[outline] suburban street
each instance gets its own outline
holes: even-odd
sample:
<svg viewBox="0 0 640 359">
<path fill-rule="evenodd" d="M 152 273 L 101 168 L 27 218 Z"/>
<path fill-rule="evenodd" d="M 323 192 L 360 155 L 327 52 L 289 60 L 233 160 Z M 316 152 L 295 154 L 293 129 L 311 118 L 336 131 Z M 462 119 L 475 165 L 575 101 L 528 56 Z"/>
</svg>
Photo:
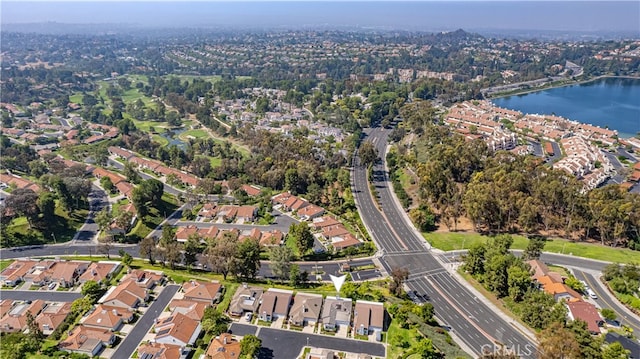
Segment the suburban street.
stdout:
<svg viewBox="0 0 640 359">
<path fill-rule="evenodd" d="M 458 282 L 430 252 L 425 241 L 408 222 L 393 198 L 383 163 L 379 161 L 373 167 L 373 181 L 382 211 L 379 211 L 370 193 L 367 178 L 367 171 L 356 156 L 352 175 L 353 191 L 360 214 L 382 254 L 381 262 L 387 273 L 396 267 L 406 267 L 412 275 L 406 284 L 415 295 L 416 300 L 420 302 L 428 301 L 434 305 L 437 317 L 449 327 L 464 342 L 465 346 L 475 354 L 479 354 L 486 349 L 492 349 L 496 343 L 501 343 L 516 351 L 524 357 L 535 357 L 535 343 L 517 330 L 499 314 L 495 313 L 469 291 L 463 283 Z M 366 130 L 367 140 L 372 141 L 380 155 L 384 156 L 389 130 L 380 128 Z"/>
<path fill-rule="evenodd" d="M 90 209 L 85 222 L 76 234 L 73 239 L 74 242 L 97 243 L 97 237 L 99 229 L 94 220 L 97 213 L 107 206 L 108 206 L 108 198 L 106 193 L 99 187 L 92 183 L 92 189 L 89 195 L 89 199 Z"/>
<path fill-rule="evenodd" d="M 59 291 L 39 290 L 0 290 L 0 299 L 3 300 L 5 299 L 31 301 L 38 300 L 52 301 L 71 302 L 83 296 L 78 292 Z"/>
<path fill-rule="evenodd" d="M 112 358 L 130 358 L 142 340 L 154 323 L 156 318 L 162 313 L 174 295 L 180 287 L 179 285 L 167 285 L 158 296 L 140 319 L 137 322 L 134 329 L 127 335 L 126 335 L 113 354 Z"/>
<path fill-rule="evenodd" d="M 230 330 L 232 334 L 242 336 L 251 334 L 256 335 L 262 339 L 262 347 L 259 358 L 290 359 L 296 358 L 301 352 L 303 348 L 308 343 L 310 347 L 315 347 L 347 352 L 367 354 L 377 357 L 386 357 L 385 348 L 383 344 L 357 340 L 341 338 L 324 335 L 305 333 L 289 330 L 277 329 L 244 324 L 232 323 Z"/>
</svg>

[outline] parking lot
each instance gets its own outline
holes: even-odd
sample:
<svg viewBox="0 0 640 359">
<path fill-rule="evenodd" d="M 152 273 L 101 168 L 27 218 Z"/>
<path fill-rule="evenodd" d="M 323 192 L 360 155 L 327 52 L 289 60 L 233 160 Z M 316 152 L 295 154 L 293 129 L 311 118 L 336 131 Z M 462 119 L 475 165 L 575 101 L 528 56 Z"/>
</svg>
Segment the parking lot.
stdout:
<svg viewBox="0 0 640 359">
<path fill-rule="evenodd" d="M 353 339 L 340 338 L 331 336 L 314 334 L 290 330 L 261 327 L 246 324 L 232 323 L 230 330 L 233 335 L 242 336 L 252 334 L 257 336 L 262 339 L 262 348 L 259 358 L 296 359 L 305 346 L 315 347 L 347 352 L 367 354 L 376 357 L 386 358 L 386 349 L 383 344 Z"/>
</svg>

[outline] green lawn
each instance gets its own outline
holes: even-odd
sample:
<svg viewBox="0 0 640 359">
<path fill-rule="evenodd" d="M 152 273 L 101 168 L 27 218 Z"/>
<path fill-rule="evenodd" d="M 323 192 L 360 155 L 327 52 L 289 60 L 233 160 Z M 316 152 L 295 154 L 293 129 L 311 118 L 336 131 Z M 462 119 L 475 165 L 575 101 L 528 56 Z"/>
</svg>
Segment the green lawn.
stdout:
<svg viewBox="0 0 640 359">
<path fill-rule="evenodd" d="M 551 239 L 546 242 L 544 250 L 546 252 L 568 254 L 591 259 L 604 260 L 621 263 L 640 263 L 640 251 L 635 251 L 625 248 L 616 248 L 608 247 L 597 244 L 573 242 L 561 239 Z M 476 233 L 446 232 L 435 232 L 431 233 L 423 233 L 423 236 L 433 247 L 447 251 L 454 250 L 467 249 L 477 243 L 483 243 L 488 237 Z M 526 237 L 519 235 L 513 235 L 514 242 L 511 249 L 525 249 L 528 242 Z"/>
<path fill-rule="evenodd" d="M 82 100 L 84 95 L 81 93 L 76 93 L 70 96 L 69 97 L 69 101 L 73 103 L 81 104 L 83 103 Z"/>
<path fill-rule="evenodd" d="M 133 239 L 141 239 L 145 237 L 163 221 L 167 217 L 171 215 L 178 207 L 177 199 L 172 195 L 165 192 L 162 197 L 163 203 L 160 209 L 150 208 L 150 214 L 146 216 L 141 220 L 137 221 L 136 225 L 129 234 Z"/>
<path fill-rule="evenodd" d="M 163 147 L 167 147 L 169 144 L 169 140 L 163 136 L 154 134 L 153 136 L 152 134 L 152 139 L 157 142 Z"/>
<path fill-rule="evenodd" d="M 396 320 L 392 320 L 387 333 L 388 342 L 387 351 L 387 358 L 402 358 L 406 350 L 416 345 L 421 336 L 417 329 L 404 329 L 400 327 Z"/>
<path fill-rule="evenodd" d="M 207 131 L 203 129 L 192 129 L 194 130 L 189 130 L 184 132 L 178 137 L 183 140 L 186 140 L 191 137 L 199 139 L 209 137 L 209 135 Z"/>
<path fill-rule="evenodd" d="M 4 270 L 7 267 L 14 261 L 12 260 L 1 260 L 0 263 L 0 271 Z"/>
<path fill-rule="evenodd" d="M 6 230 L 6 236 L 1 239 L 2 246 L 7 247 L 52 243 L 54 242 L 54 238 L 57 243 L 67 242 L 72 239 L 75 234 L 84 222 L 89 210 L 83 209 L 75 211 L 70 215 L 65 212 L 61 207 L 57 206 L 55 210 L 56 220 L 53 225 L 45 230 L 38 228 L 30 228 L 28 223 L 26 217 L 19 217 L 11 221 Z"/>
</svg>

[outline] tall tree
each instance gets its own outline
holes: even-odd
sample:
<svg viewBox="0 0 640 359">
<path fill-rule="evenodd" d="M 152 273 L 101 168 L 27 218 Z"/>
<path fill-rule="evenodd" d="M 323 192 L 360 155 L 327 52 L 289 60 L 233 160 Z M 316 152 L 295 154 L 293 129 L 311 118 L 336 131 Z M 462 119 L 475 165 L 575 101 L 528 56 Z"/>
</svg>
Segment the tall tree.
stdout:
<svg viewBox="0 0 640 359">
<path fill-rule="evenodd" d="M 50 228 L 54 226 L 56 221 L 55 210 L 55 196 L 53 193 L 46 191 L 42 191 L 39 195 L 37 203 L 39 210 L 42 215 L 41 219 L 45 228 Z"/>
<path fill-rule="evenodd" d="M 259 353 L 262 346 L 262 340 L 256 336 L 251 334 L 243 337 L 243 338 L 240 342 L 241 351 L 240 354 L 243 358 L 252 359 L 257 358 Z"/>
<path fill-rule="evenodd" d="M 38 195 L 31 189 L 15 189 L 7 198 L 5 202 L 6 208 L 14 211 L 17 215 L 26 217 L 28 223 L 30 228 L 37 219 L 38 218 L 39 210 L 37 203 L 38 199 Z"/>
<path fill-rule="evenodd" d="M 143 238 L 141 242 L 140 243 L 140 247 L 139 252 L 141 256 L 148 259 L 151 264 L 155 264 L 155 259 L 154 255 L 156 250 L 156 245 L 155 241 L 153 237 L 148 236 L 144 238 Z"/>
<path fill-rule="evenodd" d="M 273 247 L 270 251 L 269 255 L 270 263 L 270 267 L 275 277 L 283 280 L 287 278 L 289 274 L 291 261 L 293 257 L 293 254 L 290 248 L 285 246 L 279 247 Z"/>
<path fill-rule="evenodd" d="M 186 267 L 190 267 L 197 262 L 197 254 L 202 253 L 203 247 L 200 242 L 200 238 L 197 234 L 193 234 L 188 237 L 187 241 L 184 245 L 184 260 Z"/>
<path fill-rule="evenodd" d="M 210 267 L 214 272 L 222 274 L 225 281 L 229 273 L 237 273 L 238 266 L 239 262 L 237 254 L 238 252 L 238 235 L 231 231 L 227 231 L 217 240 L 211 240 L 208 245 L 206 252 L 207 261 Z"/>
<path fill-rule="evenodd" d="M 309 228 L 308 224 L 305 222 L 301 222 L 297 223 L 293 223 L 290 227 L 287 235 L 292 237 L 300 254 L 303 255 L 309 250 L 313 247 L 314 237 Z"/>
<path fill-rule="evenodd" d="M 531 236 L 527 245 L 523 253 L 523 258 L 526 260 L 539 259 L 543 249 L 546 243 L 546 238 L 539 236 Z"/>
<path fill-rule="evenodd" d="M 392 281 L 389 286 L 391 293 L 398 297 L 402 296 L 404 292 L 403 286 L 404 282 L 408 279 L 409 275 L 408 269 L 404 268 L 399 268 L 397 267 L 392 269 L 391 274 Z"/>
<path fill-rule="evenodd" d="M 378 156 L 378 152 L 374 145 L 371 141 L 366 141 L 361 144 L 358 152 L 362 165 L 367 166 L 373 164 L 377 160 Z"/>
<path fill-rule="evenodd" d="M 242 278 L 254 279 L 260 268 L 260 254 L 261 250 L 259 241 L 251 238 L 247 238 L 239 244 L 237 254 L 239 262 L 237 275 Z"/>
<path fill-rule="evenodd" d="M 549 359 L 577 359 L 582 358 L 579 344 L 574 334 L 570 331 L 562 327 L 560 323 L 555 323 L 538 334 L 539 345 L 538 348 L 540 358 Z"/>
</svg>

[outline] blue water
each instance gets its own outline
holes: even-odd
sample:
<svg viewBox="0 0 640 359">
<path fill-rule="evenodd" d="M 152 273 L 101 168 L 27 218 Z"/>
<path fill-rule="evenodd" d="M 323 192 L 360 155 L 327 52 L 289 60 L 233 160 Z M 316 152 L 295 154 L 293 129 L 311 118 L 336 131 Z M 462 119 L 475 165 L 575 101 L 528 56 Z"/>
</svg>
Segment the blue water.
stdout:
<svg viewBox="0 0 640 359">
<path fill-rule="evenodd" d="M 621 137 L 631 137 L 640 131 L 640 79 L 629 79 L 607 78 L 587 83 L 545 90 L 526 94 L 494 99 L 492 102 L 497 106 L 532 114 L 553 114 L 577 121 L 617 130 Z"/>
</svg>

